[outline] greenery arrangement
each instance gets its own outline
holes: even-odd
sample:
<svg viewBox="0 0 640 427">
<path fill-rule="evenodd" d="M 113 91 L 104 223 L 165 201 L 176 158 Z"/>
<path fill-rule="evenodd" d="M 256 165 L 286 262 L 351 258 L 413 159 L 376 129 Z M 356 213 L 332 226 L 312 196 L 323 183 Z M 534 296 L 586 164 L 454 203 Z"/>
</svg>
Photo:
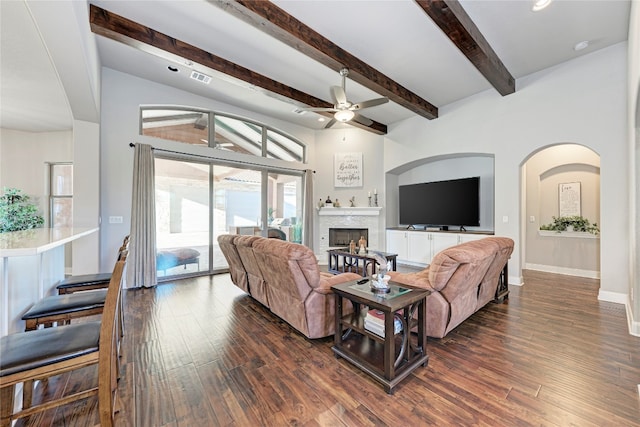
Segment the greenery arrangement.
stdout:
<svg viewBox="0 0 640 427">
<path fill-rule="evenodd" d="M 595 223 L 591 224 L 589 220 L 581 216 L 574 216 L 558 217 L 552 216 L 553 221 L 549 224 L 541 225 L 540 230 L 558 231 L 556 232 L 572 230 L 579 232 L 588 232 L 592 234 L 600 234 L 599 226 Z"/>
<path fill-rule="evenodd" d="M 38 214 L 38 209 L 36 205 L 30 202 L 30 196 L 22 194 L 22 190 L 4 187 L 4 193 L 0 198 L 0 233 L 24 230 L 42 227 L 44 223 L 44 219 L 42 215 Z"/>
</svg>

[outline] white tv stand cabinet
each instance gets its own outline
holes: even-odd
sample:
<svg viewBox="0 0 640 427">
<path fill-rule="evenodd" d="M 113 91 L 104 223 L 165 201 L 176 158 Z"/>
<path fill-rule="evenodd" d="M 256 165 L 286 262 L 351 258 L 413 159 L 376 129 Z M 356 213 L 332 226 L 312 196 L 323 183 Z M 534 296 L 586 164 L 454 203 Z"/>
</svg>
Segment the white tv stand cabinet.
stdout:
<svg viewBox="0 0 640 427">
<path fill-rule="evenodd" d="M 493 232 L 476 231 L 468 232 L 434 231 L 412 230 L 404 228 L 391 228 L 386 230 L 386 252 L 398 254 L 396 262 L 419 267 L 423 267 L 431 263 L 432 258 L 439 252 L 447 248 L 467 241 L 476 240 L 493 235 Z"/>
</svg>

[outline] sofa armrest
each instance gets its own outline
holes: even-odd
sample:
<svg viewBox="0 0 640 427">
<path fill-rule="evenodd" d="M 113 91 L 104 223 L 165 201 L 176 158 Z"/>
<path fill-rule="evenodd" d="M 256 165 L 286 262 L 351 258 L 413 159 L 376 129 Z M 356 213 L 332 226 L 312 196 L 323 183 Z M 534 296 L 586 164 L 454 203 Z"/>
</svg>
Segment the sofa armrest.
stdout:
<svg viewBox="0 0 640 427">
<path fill-rule="evenodd" d="M 354 273 L 342 273 L 337 275 L 333 275 L 322 273 L 317 287 L 314 288 L 314 291 L 323 294 L 328 294 L 332 293 L 331 286 L 355 280 L 363 279 L 361 275 Z"/>
<path fill-rule="evenodd" d="M 417 287 L 429 290 L 433 292 L 438 291 L 432 285 L 429 279 L 429 266 L 423 270 L 419 272 L 409 273 L 402 273 L 394 271 L 387 272 L 391 276 L 391 281 L 410 286 Z"/>
</svg>

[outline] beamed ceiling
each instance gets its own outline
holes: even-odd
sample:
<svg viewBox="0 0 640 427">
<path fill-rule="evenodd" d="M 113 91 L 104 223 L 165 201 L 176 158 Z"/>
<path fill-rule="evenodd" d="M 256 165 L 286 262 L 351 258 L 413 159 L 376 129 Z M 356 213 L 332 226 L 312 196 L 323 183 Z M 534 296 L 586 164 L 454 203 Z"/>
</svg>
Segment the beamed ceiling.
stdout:
<svg viewBox="0 0 640 427">
<path fill-rule="evenodd" d="M 215 1 L 211 3 L 274 38 L 291 46 L 321 64 L 337 72 L 346 67 L 349 71 L 349 78 L 411 111 L 428 119 L 438 118 L 438 108 L 427 100 L 417 95 L 312 29 L 269 1 L 233 1 Z M 191 61 L 194 67 L 207 74 L 222 73 L 277 96 L 296 103 L 301 107 L 332 107 L 331 103 L 315 97 L 232 62 L 185 42 L 91 4 L 90 11 L 91 28 L 94 33 L 111 39 L 171 61 Z M 416 2 L 425 13 L 444 33 L 478 70 L 503 96 L 515 92 L 515 80 L 457 0 L 435 1 L 416 0 Z M 356 120 L 350 124 L 379 134 L 386 134 L 387 125 L 382 123 L 361 124 Z M 322 115 L 332 118 L 332 112 L 317 112 Z"/>
<path fill-rule="evenodd" d="M 322 116 L 331 119 L 333 112 L 298 112 L 303 107 L 332 108 L 329 86 L 340 85 L 339 70 L 344 67 L 350 69 L 345 88 L 350 102 L 358 102 L 383 96 L 389 98 L 389 103 L 358 111 L 363 117 L 360 123 L 336 124 L 334 128 L 354 126 L 379 134 L 385 134 L 389 125 L 416 115 L 432 121 L 440 116 L 439 108 L 482 91 L 493 91 L 496 96 L 508 96 L 518 90 L 516 79 L 626 40 L 630 2 L 625 0 L 582 1 L 576 0 L 555 0 L 542 12 L 531 12 L 532 0 L 487 1 L 483 0 L 441 1 L 414 0 L 340 1 L 299 0 L 255 1 L 238 0 L 146 1 L 97 0 L 89 2 L 86 38 L 95 38 L 101 64 L 106 67 L 194 93 L 241 109 L 314 129 L 321 129 L 326 125 L 317 120 Z M 207 86 L 188 78 L 192 69 L 211 76 L 213 81 Z M 590 43 L 586 50 L 576 51 L 573 46 L 584 39 Z M 37 21 L 46 20 L 46 14 L 33 13 Z M 25 4 L 37 9 L 36 1 L 27 0 Z M 11 18 L 3 20 L 3 27 L 11 25 Z"/>
</svg>

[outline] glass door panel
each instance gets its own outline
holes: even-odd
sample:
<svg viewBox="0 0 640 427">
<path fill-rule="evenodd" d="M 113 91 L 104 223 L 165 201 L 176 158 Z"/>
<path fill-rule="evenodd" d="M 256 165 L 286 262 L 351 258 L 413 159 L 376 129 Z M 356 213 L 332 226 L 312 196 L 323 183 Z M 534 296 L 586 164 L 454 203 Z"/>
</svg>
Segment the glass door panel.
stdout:
<svg viewBox="0 0 640 427">
<path fill-rule="evenodd" d="M 303 193 L 302 180 L 301 176 L 270 172 L 268 175 L 268 187 L 267 191 L 268 197 L 267 207 L 268 223 L 268 236 L 298 243 L 302 243 L 302 197 Z"/>
<path fill-rule="evenodd" d="M 209 271 L 209 251 L 210 195 L 209 186 L 210 166 L 207 164 L 156 158 L 155 163 L 155 176 L 157 260 L 158 277 L 190 274 Z"/>
<path fill-rule="evenodd" d="M 214 250 L 214 269 L 229 267 L 217 244 L 217 237 L 222 234 L 262 235 L 262 212 L 262 173 L 256 170 L 236 168 L 231 166 L 213 165 L 213 179 L 214 203 L 213 210 L 214 236 L 213 240 Z"/>
</svg>

